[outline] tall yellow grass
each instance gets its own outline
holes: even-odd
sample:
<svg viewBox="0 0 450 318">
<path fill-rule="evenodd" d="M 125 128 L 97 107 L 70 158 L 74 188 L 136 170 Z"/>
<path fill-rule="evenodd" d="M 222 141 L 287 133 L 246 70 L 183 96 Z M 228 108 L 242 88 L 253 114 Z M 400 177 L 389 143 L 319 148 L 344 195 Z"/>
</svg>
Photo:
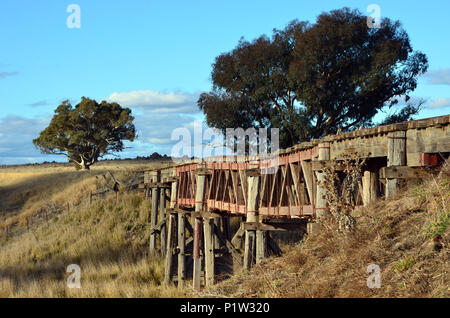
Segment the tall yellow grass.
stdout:
<svg viewBox="0 0 450 318">
<path fill-rule="evenodd" d="M 149 214 L 149 201 L 144 201 L 140 194 L 122 193 L 117 204 L 114 196 L 94 201 L 91 206 L 86 198 L 90 191 L 103 187 L 105 182 L 103 178 L 98 178 L 105 170 L 98 166 L 89 173 L 73 171 L 73 168 L 59 167 L 49 171 L 36 171 L 25 169 L 21 171 L 1 171 L 0 178 L 1 186 L 0 193 L 2 198 L 0 228 L 10 227 L 0 235 L 0 297 L 173 297 L 182 296 L 184 292 L 174 288 L 161 286 L 164 273 L 163 259 L 148 256 Z M 50 216 L 48 221 L 42 218 L 35 219 L 34 223 L 26 225 L 22 220 L 27 220 L 38 210 L 50 205 L 65 207 L 68 202 L 71 207 L 70 211 L 64 210 Z M 66 283 L 69 274 L 65 272 L 69 264 L 78 264 L 81 269 L 81 288 L 69 289 Z M 131 172 L 123 166 L 113 172 L 118 179 L 124 177 Z"/>
</svg>

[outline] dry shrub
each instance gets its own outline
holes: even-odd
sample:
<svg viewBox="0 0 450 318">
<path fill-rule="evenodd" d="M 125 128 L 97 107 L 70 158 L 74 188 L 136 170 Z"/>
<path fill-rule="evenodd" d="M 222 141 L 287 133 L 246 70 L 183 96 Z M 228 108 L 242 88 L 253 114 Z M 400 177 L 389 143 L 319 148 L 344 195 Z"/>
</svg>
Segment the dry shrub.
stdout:
<svg viewBox="0 0 450 318">
<path fill-rule="evenodd" d="M 326 200 L 328 209 L 331 214 L 332 218 L 327 220 L 321 220 L 326 229 L 335 228 L 340 232 L 345 233 L 353 230 L 356 225 L 356 221 L 351 214 L 353 211 L 356 204 L 354 196 L 358 189 L 362 188 L 361 184 L 362 168 L 365 164 L 365 160 L 359 158 L 354 155 L 347 155 L 340 163 L 344 168 L 342 177 L 338 171 L 330 167 L 326 167 L 323 172 L 325 175 L 323 181 L 319 182 L 319 185 L 327 191 L 323 198 Z"/>
</svg>

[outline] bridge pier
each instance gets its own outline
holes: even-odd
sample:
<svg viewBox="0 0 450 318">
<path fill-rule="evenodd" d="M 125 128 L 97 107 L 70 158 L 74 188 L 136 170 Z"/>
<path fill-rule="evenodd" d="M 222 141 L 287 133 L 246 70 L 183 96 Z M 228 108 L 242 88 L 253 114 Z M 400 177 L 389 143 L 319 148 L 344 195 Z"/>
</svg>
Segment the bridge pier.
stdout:
<svg viewBox="0 0 450 318">
<path fill-rule="evenodd" d="M 326 198 L 327 192 L 325 188 L 322 184 L 325 180 L 325 174 L 321 169 L 316 172 L 317 183 L 316 184 L 316 193 L 315 197 L 316 201 L 315 208 L 317 219 L 319 220 L 328 213 L 327 206 Z M 330 142 L 325 142 L 318 145 L 318 156 L 317 160 L 325 160 L 330 161 Z"/>
<path fill-rule="evenodd" d="M 204 208 L 205 193 L 206 187 L 206 174 L 197 169 L 196 178 L 195 205 L 194 228 L 194 235 L 193 258 L 193 290 L 199 290 L 201 285 L 201 267 L 202 263 L 201 254 L 202 227 L 202 218 L 201 214 Z"/>
<path fill-rule="evenodd" d="M 387 150 L 387 167 L 400 166 L 406 165 L 406 131 L 393 131 L 388 134 L 387 141 L 388 145 Z M 386 198 L 393 196 L 398 191 L 399 187 L 399 179 L 395 178 L 392 179 L 386 178 Z"/>
<path fill-rule="evenodd" d="M 258 170 L 248 170 L 247 175 L 247 185 L 248 189 L 247 206 L 247 217 L 246 222 L 259 223 L 258 208 L 259 186 L 260 178 Z M 256 230 L 246 230 L 245 235 L 244 260 L 244 269 L 247 270 L 251 268 L 256 259 L 256 245 L 260 245 L 264 244 L 263 237 L 264 239 L 264 235 L 259 235 L 260 240 L 257 242 L 256 235 Z"/>
<path fill-rule="evenodd" d="M 168 192 L 169 194 L 169 190 L 164 187 L 160 187 L 159 210 L 159 219 L 162 221 L 166 219 L 168 217 L 165 212 L 166 206 L 166 199 Z M 167 248 L 167 233 L 166 222 L 163 222 L 159 230 L 160 232 L 160 253 L 162 257 L 165 257 Z"/>
<path fill-rule="evenodd" d="M 373 202 L 377 199 L 377 186 L 378 182 L 376 172 L 370 171 L 371 170 L 367 170 L 363 172 L 362 181 L 362 190 L 363 206 L 367 206 Z"/>
<path fill-rule="evenodd" d="M 176 241 L 177 234 L 176 230 L 177 226 L 177 213 L 173 212 L 176 205 L 177 192 L 178 188 L 178 183 L 176 179 L 171 182 L 169 211 L 168 213 L 168 237 L 166 253 L 165 258 L 165 277 L 164 281 L 166 285 L 169 285 L 172 279 L 173 260 L 175 253 L 175 247 L 177 240 Z M 183 248 L 180 247 L 180 228 L 178 224 L 178 255 L 183 255 L 183 259 L 184 257 L 184 240 L 183 243 Z M 184 268 L 181 275 L 178 270 L 178 284 L 182 286 L 184 278 Z M 178 258 L 178 267 L 180 267 L 180 258 Z M 182 229 L 184 230 L 184 223 Z M 184 259 L 183 260 L 183 267 L 184 265 Z M 184 232 L 183 233 L 183 239 L 184 237 Z"/>
<path fill-rule="evenodd" d="M 267 238 L 269 235 L 268 231 L 261 230 L 257 230 L 256 233 L 256 264 L 260 263 L 262 260 L 268 256 L 267 243 Z"/>
<path fill-rule="evenodd" d="M 215 229 L 215 218 L 209 217 L 205 217 L 203 221 L 204 231 L 204 256 L 205 278 L 205 286 L 209 287 L 213 285 L 215 281 Z"/>
</svg>

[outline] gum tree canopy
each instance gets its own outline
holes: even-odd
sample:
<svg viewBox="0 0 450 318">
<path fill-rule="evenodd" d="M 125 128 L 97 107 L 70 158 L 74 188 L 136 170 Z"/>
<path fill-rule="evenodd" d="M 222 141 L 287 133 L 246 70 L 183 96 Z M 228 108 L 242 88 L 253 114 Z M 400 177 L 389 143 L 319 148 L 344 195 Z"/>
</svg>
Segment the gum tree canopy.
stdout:
<svg viewBox="0 0 450 318">
<path fill-rule="evenodd" d="M 417 77 L 427 71 L 428 63 L 425 55 L 412 49 L 408 36 L 398 21 L 392 21 L 386 18 L 382 20 L 380 28 L 368 28 L 367 17 L 357 10 L 344 8 L 319 15 L 315 23 L 293 21 L 283 30 L 274 30 L 271 38 L 264 35 L 251 42 L 241 39 L 235 49 L 217 56 L 212 71 L 212 91 L 200 94 L 198 106 L 205 113 L 208 126 L 221 129 L 241 127 L 245 129 L 250 127 L 280 128 L 280 146 L 285 147 L 329 134 L 376 124 L 372 121 L 376 114 L 388 110 L 402 98 L 408 103 L 381 121 L 387 123 L 409 120 L 412 115 L 418 112 L 421 103 L 413 104 L 408 95 L 417 87 Z"/>
<path fill-rule="evenodd" d="M 41 150 L 42 153 L 49 154 L 65 155 L 79 169 L 87 170 L 102 157 L 107 154 L 124 150 L 123 140 L 133 141 L 136 137 L 135 128 L 133 122 L 134 119 L 129 108 L 122 108 L 118 103 L 109 103 L 105 101 L 98 103 L 94 100 L 88 98 L 82 97 L 81 102 L 74 107 L 68 101 L 64 101 L 58 106 L 52 119 L 48 127 L 40 133 L 39 137 L 33 140 L 34 145 Z"/>
</svg>

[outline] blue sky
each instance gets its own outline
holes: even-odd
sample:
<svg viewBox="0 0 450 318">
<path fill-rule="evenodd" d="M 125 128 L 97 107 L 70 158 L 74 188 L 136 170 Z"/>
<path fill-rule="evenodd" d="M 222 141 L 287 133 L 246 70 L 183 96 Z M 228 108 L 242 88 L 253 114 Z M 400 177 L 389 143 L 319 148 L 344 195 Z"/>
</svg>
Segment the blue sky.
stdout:
<svg viewBox="0 0 450 318">
<path fill-rule="evenodd" d="M 49 122 L 55 109 L 65 98 L 77 103 L 82 96 L 119 101 L 124 106 L 131 107 L 136 117 L 136 125 L 141 137 L 119 156 L 148 155 L 155 151 L 169 154 L 173 143 L 170 139 L 171 130 L 178 127 L 192 127 L 193 122 L 204 118 L 195 105 L 198 94 L 211 88 L 210 75 L 215 56 L 234 48 L 241 36 L 251 40 L 263 34 L 271 34 L 272 28 L 282 28 L 293 19 L 313 21 L 321 12 L 348 6 L 366 12 L 367 6 L 373 3 L 381 8 L 381 16 L 400 20 L 410 37 L 413 48 L 427 54 L 430 66 L 428 74 L 421 78 L 417 90 L 410 95 L 419 98 L 428 100 L 419 118 L 449 114 L 450 110 L 450 43 L 448 33 L 450 1 L 381 1 L 377 0 L 363 1 L 302 1 L 227 0 L 153 1 L 48 0 L 34 1 L 17 0 L 0 2 L 0 164 L 6 164 L 62 160 L 66 158 L 39 154 L 31 142 Z M 69 14 L 66 9 L 72 3 L 81 7 L 81 27 L 71 29 L 65 24 Z"/>
</svg>

